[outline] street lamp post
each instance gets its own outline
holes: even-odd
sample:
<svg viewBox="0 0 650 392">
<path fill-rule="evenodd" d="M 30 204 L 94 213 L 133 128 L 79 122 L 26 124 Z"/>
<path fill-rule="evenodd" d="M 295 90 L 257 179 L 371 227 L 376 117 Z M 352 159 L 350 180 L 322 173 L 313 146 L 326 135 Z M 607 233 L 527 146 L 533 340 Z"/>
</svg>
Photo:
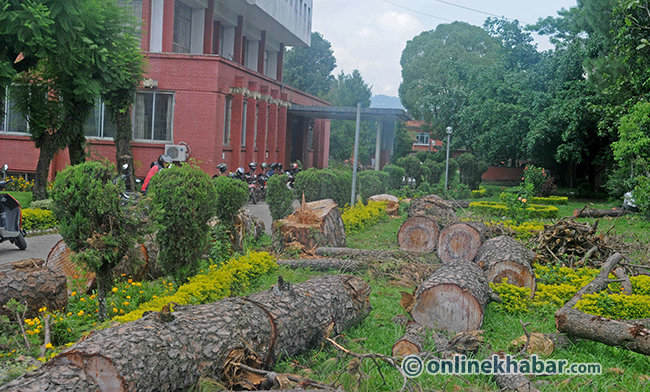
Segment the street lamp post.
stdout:
<svg viewBox="0 0 650 392">
<path fill-rule="evenodd" d="M 445 186 L 445 193 L 447 193 L 448 185 L 449 164 L 450 144 L 450 138 L 453 131 L 452 126 L 451 128 L 450 126 L 446 128 L 446 132 L 448 137 L 447 140 L 447 144 L 446 165 Z"/>
</svg>

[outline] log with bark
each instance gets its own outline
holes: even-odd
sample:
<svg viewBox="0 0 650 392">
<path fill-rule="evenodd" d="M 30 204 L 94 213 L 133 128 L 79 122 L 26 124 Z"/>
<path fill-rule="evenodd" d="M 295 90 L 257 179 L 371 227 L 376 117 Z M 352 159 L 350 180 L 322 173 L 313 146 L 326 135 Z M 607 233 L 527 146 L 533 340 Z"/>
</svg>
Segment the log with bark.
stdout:
<svg viewBox="0 0 650 392">
<path fill-rule="evenodd" d="M 409 321 L 406 326 L 406 330 L 404 334 L 392 347 L 392 356 L 404 356 L 416 354 L 424 351 L 427 340 L 427 331 L 425 326 L 413 321 Z"/>
<path fill-rule="evenodd" d="M 280 238 L 283 244 L 287 244 L 295 242 L 301 244 L 306 250 L 312 250 L 321 246 L 346 247 L 346 241 L 345 228 L 341 217 L 341 213 L 336 203 L 331 199 L 325 199 L 308 203 L 302 203 L 301 207 L 291 215 L 284 219 L 278 220 L 273 223 L 273 238 Z"/>
<path fill-rule="evenodd" d="M 431 216 L 439 226 L 442 227 L 446 226 L 448 223 L 456 221 L 457 217 L 454 208 L 447 201 L 443 200 L 439 195 L 431 195 L 423 196 L 412 200 L 409 208 L 408 215 L 410 217 L 421 215 Z"/>
<path fill-rule="evenodd" d="M 531 298 L 533 297 L 536 289 L 536 285 L 535 274 L 531 266 L 532 261 L 535 257 L 535 253 L 531 251 L 518 241 L 511 237 L 507 236 L 500 236 L 488 240 L 481 246 L 474 261 L 484 270 L 489 281 L 496 283 L 501 283 L 503 278 L 507 278 L 508 283 L 514 285 L 521 287 L 526 287 L 531 289 Z"/>
<path fill-rule="evenodd" d="M 588 314 L 574 308 L 583 295 L 596 293 L 606 289 L 609 283 L 608 276 L 623 258 L 622 254 L 616 253 L 609 257 L 601 269 L 599 275 L 577 292 L 574 297 L 556 312 L 555 317 L 556 326 L 559 331 L 575 337 L 587 339 L 603 343 L 607 345 L 625 348 L 646 355 L 650 355 L 650 329 L 634 321 L 616 320 L 594 315 Z"/>
<path fill-rule="evenodd" d="M 622 208 L 602 209 L 590 209 L 585 207 L 581 209 L 575 209 L 573 212 L 573 218 L 592 218 L 615 217 L 619 217 L 628 214 L 628 212 Z"/>
<path fill-rule="evenodd" d="M 65 276 L 46 266 L 43 259 L 27 259 L 6 264 L 0 266 L 0 314 L 9 314 L 9 310 L 2 307 L 12 299 L 27 305 L 26 315 L 31 317 L 39 313 L 39 309 L 45 306 L 49 310 L 58 310 L 65 309 L 68 300 L 67 283 Z"/>
<path fill-rule="evenodd" d="M 458 260 L 466 260 L 473 261 L 480 247 L 486 239 L 487 226 L 481 222 L 457 222 L 444 228 L 441 232 L 438 240 L 437 253 L 440 259 L 444 263 L 452 263 Z"/>
<path fill-rule="evenodd" d="M 399 199 L 395 196 L 388 194 L 380 194 L 378 195 L 374 195 L 368 198 L 368 201 L 379 201 L 386 202 L 386 211 L 388 215 L 394 217 L 399 216 Z"/>
<path fill-rule="evenodd" d="M 235 250 L 243 250 L 246 242 L 260 237 L 265 230 L 265 225 L 263 221 L 250 213 L 251 212 L 243 208 L 237 215 L 235 219 L 234 228 L 235 229 L 231 239 L 231 242 Z"/>
<path fill-rule="evenodd" d="M 358 271 L 368 267 L 368 265 L 355 260 L 323 258 L 324 259 L 301 259 L 277 260 L 277 264 L 281 266 L 286 266 L 293 269 L 300 268 L 306 268 L 317 271 L 339 270 L 342 271 Z"/>
<path fill-rule="evenodd" d="M 435 221 L 428 216 L 418 215 L 409 218 L 402 224 L 398 232 L 398 241 L 400 248 L 405 251 L 416 252 L 433 252 L 437 246 L 439 234 L 439 228 Z"/>
<path fill-rule="evenodd" d="M 429 328 L 459 332 L 465 332 L 480 329 L 483 319 L 483 313 L 486 306 L 491 300 L 498 300 L 498 296 L 492 292 L 487 279 L 482 269 L 472 262 L 465 260 L 457 260 L 456 262 L 444 264 L 419 286 L 415 293 L 415 304 L 411 312 L 413 319 L 417 322 Z"/>
<path fill-rule="evenodd" d="M 205 305 L 179 306 L 171 313 L 167 312 L 169 304 L 160 312 L 153 312 L 136 321 L 98 331 L 63 352 L 36 370 L 0 387 L 0 391 L 27 390 L 90 391 L 141 391 L 186 390 L 197 383 L 200 377 L 207 376 L 221 381 L 227 386 L 235 382 L 241 372 L 238 363 L 269 370 L 281 356 L 292 356 L 318 346 L 329 334 L 338 334 L 363 320 L 371 310 L 369 299 L 370 288 L 361 278 L 345 275 L 317 277 L 301 284 L 291 285 L 281 280 L 271 289 L 241 298 L 229 298 Z"/>
</svg>

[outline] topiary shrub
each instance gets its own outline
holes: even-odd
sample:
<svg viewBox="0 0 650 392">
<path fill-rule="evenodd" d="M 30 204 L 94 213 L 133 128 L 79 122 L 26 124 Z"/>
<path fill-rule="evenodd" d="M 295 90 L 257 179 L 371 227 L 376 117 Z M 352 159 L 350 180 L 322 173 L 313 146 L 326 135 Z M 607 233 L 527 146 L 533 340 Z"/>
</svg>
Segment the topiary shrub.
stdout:
<svg viewBox="0 0 650 392">
<path fill-rule="evenodd" d="M 102 321 L 106 316 L 106 294 L 112 283 L 112 268 L 133 248 L 139 232 L 141 214 L 120 208 L 119 194 L 125 186 L 119 182 L 115 184 L 112 180 L 117 176 L 114 166 L 107 161 L 91 161 L 68 167 L 57 175 L 53 188 L 53 212 L 59 223 L 60 233 L 68 246 L 75 254 L 72 260 L 97 275 L 98 314 Z"/>
<path fill-rule="evenodd" d="M 357 191 L 365 204 L 367 200 L 371 196 L 385 193 L 389 175 L 384 172 L 372 170 L 365 170 L 358 173 L 357 182 Z"/>
<path fill-rule="evenodd" d="M 397 190 L 401 188 L 401 185 L 405 175 L 405 171 L 402 167 L 395 165 L 386 165 L 382 170 L 388 174 L 388 178 L 387 189 L 390 190 Z"/>
<path fill-rule="evenodd" d="M 475 156 L 469 153 L 464 153 L 457 158 L 458 166 L 460 170 L 460 179 L 461 183 L 468 185 L 471 190 L 477 190 L 482 180 L 481 177 L 489 168 L 485 162 L 481 161 Z"/>
<path fill-rule="evenodd" d="M 199 263 L 199 259 L 205 250 L 209 231 L 208 220 L 215 215 L 217 204 L 217 193 L 210 177 L 199 168 L 190 164 L 184 164 L 159 171 L 151 180 L 148 193 L 152 201 L 152 216 L 158 229 L 156 238 L 160 245 L 158 260 L 164 272 L 173 276 L 180 282 L 184 281 L 190 276 L 195 274 Z"/>
<path fill-rule="evenodd" d="M 328 168 L 320 170 L 311 168 L 297 174 L 295 182 L 295 188 L 299 199 L 304 192 L 306 202 L 331 198 L 341 207 L 350 202 L 352 178 L 352 171 L 348 169 L 336 169 Z"/>
<path fill-rule="evenodd" d="M 322 178 L 319 170 L 314 168 L 310 168 L 300 172 L 295 177 L 294 187 L 300 199 L 304 193 L 304 195 L 307 202 L 315 201 L 320 199 Z"/>
<path fill-rule="evenodd" d="M 424 162 L 423 167 L 424 168 L 428 169 L 427 177 L 426 179 L 430 185 L 434 185 L 439 183 L 441 178 L 445 171 L 446 166 L 444 162 L 438 162 L 433 159 L 429 159 Z"/>
<path fill-rule="evenodd" d="M 29 208 L 34 209 L 52 210 L 52 199 L 42 199 L 44 200 L 39 200 L 33 201 L 30 203 Z"/>
<path fill-rule="evenodd" d="M 287 178 L 285 175 L 272 175 L 267 182 L 267 193 L 266 198 L 271 216 L 274 221 L 285 218 L 293 212 L 292 201 L 293 203 L 293 191 L 286 186 Z"/>
<path fill-rule="evenodd" d="M 422 171 L 421 169 L 422 163 L 417 157 L 413 156 L 407 156 L 397 160 L 396 165 L 402 167 L 405 171 L 407 176 L 413 179 L 417 182 L 421 182 L 421 177 Z"/>
<path fill-rule="evenodd" d="M 245 204 L 248 199 L 249 193 L 248 187 L 243 181 L 230 178 L 226 176 L 218 176 L 213 181 L 214 187 L 216 194 L 216 215 L 223 224 L 232 225 L 239 211 Z"/>
</svg>

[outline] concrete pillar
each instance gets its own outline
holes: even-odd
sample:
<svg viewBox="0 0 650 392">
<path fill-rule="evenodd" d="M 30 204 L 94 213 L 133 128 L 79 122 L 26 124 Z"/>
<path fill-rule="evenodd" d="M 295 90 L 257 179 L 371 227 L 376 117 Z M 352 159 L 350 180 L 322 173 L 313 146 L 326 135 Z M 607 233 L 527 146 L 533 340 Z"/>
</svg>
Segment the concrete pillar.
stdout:
<svg viewBox="0 0 650 392">
<path fill-rule="evenodd" d="M 174 22 L 174 16 L 175 0 L 164 0 L 163 17 L 163 26 L 162 49 L 162 53 L 173 53 L 173 44 Z"/>
<path fill-rule="evenodd" d="M 208 7 L 205 11 L 204 26 L 203 53 L 204 54 L 212 54 L 213 46 L 214 32 L 213 30 L 214 26 L 213 22 L 214 10 L 214 0 L 208 0 Z"/>
<path fill-rule="evenodd" d="M 255 160 L 255 139 L 256 117 L 256 110 L 257 100 L 253 97 L 248 97 L 247 100 L 246 143 L 245 151 L 245 163 L 249 163 Z M 248 89 L 252 92 L 256 92 L 258 88 L 257 82 L 253 81 L 248 81 Z"/>
<path fill-rule="evenodd" d="M 277 127 L 278 111 L 278 107 L 277 103 L 272 102 L 269 106 L 269 121 L 268 128 L 267 147 L 269 154 L 267 160 L 272 161 L 276 161 L 277 157 Z M 271 89 L 271 97 L 277 100 L 280 96 L 279 90 L 275 89 Z"/>
<path fill-rule="evenodd" d="M 142 35 L 141 36 L 141 47 L 142 51 L 146 52 L 150 51 L 151 29 L 151 18 L 152 12 L 151 5 L 152 7 L 151 0 L 143 0 L 142 5 L 142 14 L 143 24 L 141 28 Z"/>
<path fill-rule="evenodd" d="M 375 153 L 375 170 L 377 171 L 381 170 L 381 146 L 382 134 L 381 136 L 382 130 L 382 122 L 377 120 L 376 146 Z"/>
<path fill-rule="evenodd" d="M 282 82 L 283 69 L 283 62 L 284 44 L 280 42 L 280 47 L 278 52 L 277 54 L 276 75 L 276 80 L 280 82 Z"/>
<path fill-rule="evenodd" d="M 241 157 L 241 146 L 242 134 L 241 136 L 243 121 L 243 104 L 244 98 L 243 94 L 234 94 L 233 96 L 231 113 L 230 140 L 230 144 L 232 151 L 231 162 L 235 167 L 242 166 Z M 240 76 L 235 76 L 235 83 L 234 87 L 243 87 L 244 78 Z"/>
<path fill-rule="evenodd" d="M 257 132 L 257 145 L 258 153 L 256 158 L 256 162 L 264 162 L 266 159 L 267 126 L 268 104 L 267 100 L 268 98 L 269 90 L 268 86 L 261 85 L 260 88 L 260 93 L 263 95 L 262 100 L 259 101 L 258 111 Z"/>
<path fill-rule="evenodd" d="M 258 47 L 257 70 L 258 73 L 264 74 L 265 57 L 266 39 L 266 31 L 262 29 L 261 34 L 261 39 L 260 39 Z"/>
<path fill-rule="evenodd" d="M 233 53 L 234 61 L 240 64 L 243 64 L 243 25 L 244 21 L 243 20 L 243 16 L 239 15 L 238 18 L 238 23 L 235 29 L 235 36 L 234 49 Z"/>
<path fill-rule="evenodd" d="M 284 166 L 288 163 L 286 155 L 288 150 L 286 145 L 287 143 L 287 106 L 281 105 L 278 109 L 277 134 L 277 161 L 283 163 Z M 288 93 L 280 93 L 280 99 L 285 103 L 288 99 Z"/>
</svg>

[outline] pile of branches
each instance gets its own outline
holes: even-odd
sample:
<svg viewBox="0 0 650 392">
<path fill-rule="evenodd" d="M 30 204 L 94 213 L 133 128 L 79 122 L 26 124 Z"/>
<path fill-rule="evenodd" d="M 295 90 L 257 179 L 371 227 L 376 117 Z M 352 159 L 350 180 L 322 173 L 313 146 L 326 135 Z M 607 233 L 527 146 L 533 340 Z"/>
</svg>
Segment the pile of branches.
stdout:
<svg viewBox="0 0 650 392">
<path fill-rule="evenodd" d="M 594 265 L 600 265 L 599 260 L 605 260 L 614 253 L 623 251 L 629 247 L 617 236 L 609 234 L 614 226 L 605 232 L 597 232 L 599 220 L 592 225 L 586 222 L 578 222 L 570 218 L 560 220 L 552 225 L 545 225 L 545 229 L 528 242 L 537 254 L 536 261 L 542 264 L 553 262 L 560 262 L 571 267 L 578 266 L 584 266 L 590 263 Z"/>
</svg>

